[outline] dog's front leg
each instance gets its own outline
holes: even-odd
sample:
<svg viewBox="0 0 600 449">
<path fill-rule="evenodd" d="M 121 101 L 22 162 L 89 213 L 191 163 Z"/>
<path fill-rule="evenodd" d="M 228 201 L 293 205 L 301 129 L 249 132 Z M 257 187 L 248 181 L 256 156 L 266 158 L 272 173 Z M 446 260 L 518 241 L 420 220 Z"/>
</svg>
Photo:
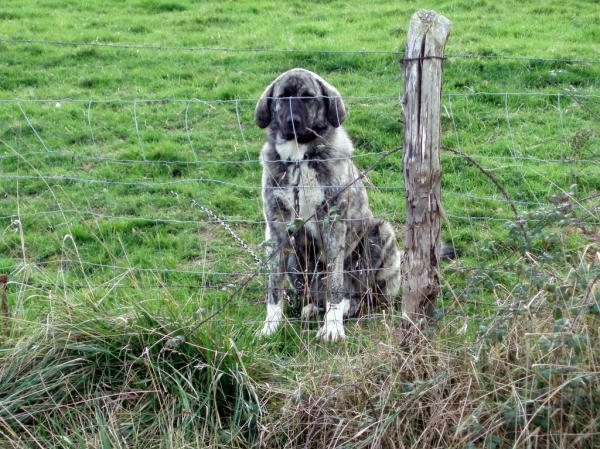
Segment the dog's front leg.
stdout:
<svg viewBox="0 0 600 449">
<path fill-rule="evenodd" d="M 267 313 L 265 323 L 261 333 L 266 336 L 275 332 L 283 318 L 283 310 L 284 304 L 282 297 L 284 293 L 285 271 L 284 249 L 282 247 L 287 239 L 287 232 L 283 223 L 269 223 L 267 226 L 266 239 L 272 243 L 268 250 L 269 256 L 274 251 L 269 264 L 270 268 L 268 297 L 267 302 Z"/>
<path fill-rule="evenodd" d="M 333 223 L 329 228 L 323 229 L 324 243 L 326 253 L 327 267 L 327 297 L 326 312 L 324 318 L 324 323 L 317 333 L 317 338 L 332 341 L 346 339 L 343 323 L 343 317 L 349 313 L 350 302 L 344 289 L 344 266 L 345 244 L 346 224 L 342 221 L 338 221 Z"/>
</svg>

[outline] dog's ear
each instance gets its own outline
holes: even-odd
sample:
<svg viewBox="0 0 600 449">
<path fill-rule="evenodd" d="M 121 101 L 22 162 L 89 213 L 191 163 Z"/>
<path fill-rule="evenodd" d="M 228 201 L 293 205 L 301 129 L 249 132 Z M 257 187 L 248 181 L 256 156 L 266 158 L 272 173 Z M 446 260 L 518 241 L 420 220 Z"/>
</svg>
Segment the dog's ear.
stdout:
<svg viewBox="0 0 600 449">
<path fill-rule="evenodd" d="M 317 81 L 321 87 L 324 96 L 327 109 L 327 117 L 330 124 L 336 128 L 342 125 L 346 117 L 345 107 L 342 99 L 338 91 L 332 86 L 319 76 L 317 76 Z"/>
<path fill-rule="evenodd" d="M 256 106 L 255 111 L 254 118 L 255 122 L 259 127 L 264 129 L 270 124 L 271 120 L 271 108 L 272 98 L 274 87 L 275 82 L 272 82 L 266 89 L 260 98 Z"/>
</svg>

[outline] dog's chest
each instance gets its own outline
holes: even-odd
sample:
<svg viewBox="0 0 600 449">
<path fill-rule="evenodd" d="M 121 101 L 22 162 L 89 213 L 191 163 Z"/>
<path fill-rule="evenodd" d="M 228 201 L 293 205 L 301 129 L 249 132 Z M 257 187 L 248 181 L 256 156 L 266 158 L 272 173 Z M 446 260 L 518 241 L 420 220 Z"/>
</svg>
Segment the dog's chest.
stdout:
<svg viewBox="0 0 600 449">
<path fill-rule="evenodd" d="M 316 170 L 310 166 L 307 161 L 292 162 L 287 168 L 285 177 L 289 177 L 288 181 L 288 185 L 284 190 L 285 199 L 288 204 L 292 205 L 292 215 L 289 222 L 299 219 L 306 220 L 311 217 L 323 202 L 325 198 L 323 186 L 321 186 L 318 179 Z"/>
</svg>

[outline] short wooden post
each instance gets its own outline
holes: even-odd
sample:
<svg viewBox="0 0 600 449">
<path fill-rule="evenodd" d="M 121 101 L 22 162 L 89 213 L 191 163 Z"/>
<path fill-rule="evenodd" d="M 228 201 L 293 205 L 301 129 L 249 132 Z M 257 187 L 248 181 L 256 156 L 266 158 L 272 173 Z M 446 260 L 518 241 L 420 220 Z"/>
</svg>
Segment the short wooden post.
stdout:
<svg viewBox="0 0 600 449">
<path fill-rule="evenodd" d="M 8 331 L 8 322 L 9 312 L 8 305 L 7 294 L 6 290 L 8 282 L 8 277 L 5 273 L 0 276 L 0 295 L 1 309 L 5 331 Z"/>
<path fill-rule="evenodd" d="M 440 115 L 444 50 L 451 28 L 451 22 L 446 18 L 431 11 L 421 10 L 411 18 L 403 65 L 404 83 L 404 95 L 401 101 L 404 107 L 404 120 L 403 167 L 406 191 L 406 232 L 403 261 L 402 342 L 409 343 L 416 336 L 420 328 L 433 320 L 440 288 L 439 270 L 440 248 L 440 222 L 443 211 L 441 203 L 440 132 Z"/>
</svg>

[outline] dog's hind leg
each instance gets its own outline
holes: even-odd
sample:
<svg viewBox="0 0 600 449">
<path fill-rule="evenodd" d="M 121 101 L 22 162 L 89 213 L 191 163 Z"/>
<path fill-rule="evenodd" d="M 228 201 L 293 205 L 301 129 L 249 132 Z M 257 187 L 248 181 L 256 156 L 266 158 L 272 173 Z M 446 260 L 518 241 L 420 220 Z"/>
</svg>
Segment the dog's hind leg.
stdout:
<svg viewBox="0 0 600 449">
<path fill-rule="evenodd" d="M 352 303 L 351 313 L 358 313 L 360 309 L 370 311 L 372 307 L 378 304 L 392 305 L 401 285 L 401 255 L 393 228 L 390 223 L 377 219 L 372 219 L 366 223 L 363 235 L 355 250 L 347 260 L 348 270 L 352 270 L 348 277 L 352 282 L 352 291 L 360 297 L 359 305 Z"/>
<path fill-rule="evenodd" d="M 371 259 L 372 267 L 374 267 L 375 293 L 378 297 L 380 303 L 392 304 L 395 296 L 398 292 L 401 285 L 401 252 L 399 249 L 395 233 L 390 223 L 379 220 L 373 220 L 370 227 L 368 235 L 368 242 L 369 246 L 368 255 Z"/>
<path fill-rule="evenodd" d="M 349 316 L 355 316 L 361 313 L 371 313 L 373 307 L 379 304 L 391 304 L 400 287 L 401 280 L 400 273 L 401 255 L 393 228 L 389 223 L 376 219 L 363 220 L 363 225 L 356 234 L 354 239 L 357 243 L 352 252 L 348 253 L 345 262 L 345 289 L 349 292 L 350 302 Z"/>
</svg>

